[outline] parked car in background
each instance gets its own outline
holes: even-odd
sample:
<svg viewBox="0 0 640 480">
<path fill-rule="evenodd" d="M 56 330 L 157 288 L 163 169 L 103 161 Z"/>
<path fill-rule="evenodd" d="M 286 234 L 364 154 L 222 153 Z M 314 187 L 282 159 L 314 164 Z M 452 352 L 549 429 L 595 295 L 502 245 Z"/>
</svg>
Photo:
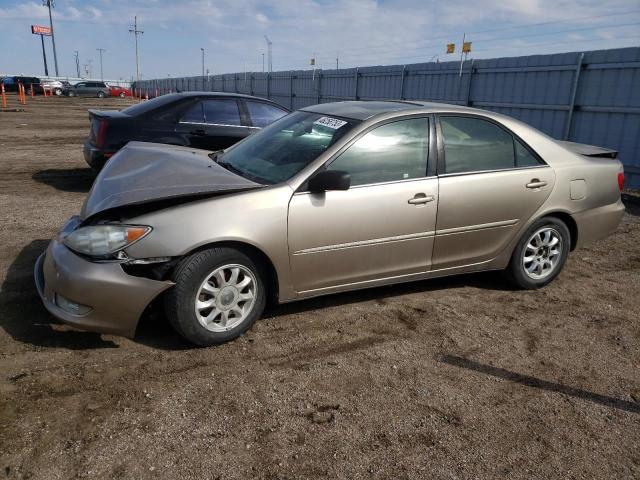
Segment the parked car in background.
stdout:
<svg viewBox="0 0 640 480">
<path fill-rule="evenodd" d="M 207 92 L 189 92 L 178 94 L 169 94 L 131 106 L 120 111 L 114 110 L 101 111 L 89 110 L 90 124 L 90 134 L 84 145 L 84 157 L 88 164 L 96 170 L 100 170 L 106 161 L 129 141 L 144 141 L 214 150 L 224 149 L 288 113 L 288 110 L 271 101 L 256 97 L 238 94 Z"/>
<path fill-rule="evenodd" d="M 109 85 L 110 92 L 110 96 L 123 98 L 132 96 L 132 91 L 128 88 L 115 85 Z"/>
<path fill-rule="evenodd" d="M 19 83 L 23 85 L 29 94 L 30 89 L 33 88 L 34 94 L 42 94 L 41 82 L 40 78 L 36 77 L 22 76 L 10 76 L 4 78 L 3 82 L 5 86 L 5 92 L 17 92 Z"/>
<path fill-rule="evenodd" d="M 133 336 L 141 313 L 161 294 L 167 317 L 180 335 L 201 346 L 222 343 L 243 334 L 261 315 L 267 299 L 284 302 L 355 289 L 485 270 L 504 270 L 517 288 L 534 289 L 547 285 L 560 273 L 571 251 L 614 232 L 624 213 L 621 197 L 624 176 L 621 163 L 608 150 L 558 142 L 522 122 L 497 113 L 459 106 L 413 101 L 375 101 L 320 104 L 295 111 L 223 152 L 136 142 L 128 144 L 105 167 L 92 186 L 79 217 L 71 218 L 35 265 L 36 286 L 48 311 L 65 322 L 89 330 Z M 251 102 L 246 98 L 236 97 L 235 102 Z"/>
<path fill-rule="evenodd" d="M 80 81 L 66 90 L 66 94 L 71 97 L 78 96 L 83 96 L 103 98 L 111 95 L 110 89 L 104 82 L 92 81 Z"/>
<path fill-rule="evenodd" d="M 62 81 L 50 79 L 41 79 L 41 89 L 44 89 L 39 93 L 43 93 L 45 89 L 49 91 L 58 96 L 62 96 L 65 86 Z"/>
</svg>

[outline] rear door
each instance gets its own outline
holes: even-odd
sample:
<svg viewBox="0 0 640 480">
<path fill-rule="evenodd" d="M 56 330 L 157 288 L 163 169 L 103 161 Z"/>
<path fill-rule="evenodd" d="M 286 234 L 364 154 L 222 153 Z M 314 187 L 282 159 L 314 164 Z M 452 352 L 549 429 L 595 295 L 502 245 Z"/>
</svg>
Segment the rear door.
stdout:
<svg viewBox="0 0 640 480">
<path fill-rule="evenodd" d="M 436 270 L 484 262 L 493 259 L 503 250 L 519 229 L 541 206 L 552 190 L 555 179 L 553 169 L 545 164 L 524 142 L 497 122 L 481 116 L 457 115 L 440 115 L 439 120 L 438 138 L 439 144 L 439 200 L 432 268 Z"/>
</svg>

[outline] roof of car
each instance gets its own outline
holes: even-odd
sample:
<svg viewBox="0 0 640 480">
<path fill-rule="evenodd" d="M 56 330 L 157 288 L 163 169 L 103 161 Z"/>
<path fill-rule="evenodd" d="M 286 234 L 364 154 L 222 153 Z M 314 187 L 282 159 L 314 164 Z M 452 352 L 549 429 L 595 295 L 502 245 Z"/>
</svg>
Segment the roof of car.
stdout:
<svg viewBox="0 0 640 480">
<path fill-rule="evenodd" d="M 221 92 L 199 91 L 190 91 L 186 92 L 179 92 L 172 95 L 178 95 L 182 97 L 200 97 L 204 96 L 215 97 L 231 97 L 244 98 L 264 101 L 273 103 L 277 103 L 272 100 L 260 97 L 237 93 L 229 92 Z"/>
<path fill-rule="evenodd" d="M 475 112 L 478 110 L 471 108 L 448 104 L 413 100 L 377 100 L 373 101 L 348 101 L 328 103 L 321 104 L 305 107 L 301 110 L 327 115 L 331 115 L 358 120 L 365 120 L 377 115 L 393 112 L 403 112 L 411 110 L 418 112 L 447 111 L 458 111 Z"/>
</svg>

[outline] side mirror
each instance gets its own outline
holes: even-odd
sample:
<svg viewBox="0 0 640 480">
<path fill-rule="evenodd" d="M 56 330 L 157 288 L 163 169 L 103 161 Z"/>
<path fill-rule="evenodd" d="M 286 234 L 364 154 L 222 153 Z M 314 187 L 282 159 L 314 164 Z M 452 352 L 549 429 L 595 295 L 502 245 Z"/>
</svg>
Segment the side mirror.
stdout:
<svg viewBox="0 0 640 480">
<path fill-rule="evenodd" d="M 324 170 L 317 173 L 309 179 L 308 184 L 309 191 L 313 193 L 325 192 L 326 191 L 349 190 L 351 181 L 350 174 L 344 171 L 334 170 Z"/>
</svg>

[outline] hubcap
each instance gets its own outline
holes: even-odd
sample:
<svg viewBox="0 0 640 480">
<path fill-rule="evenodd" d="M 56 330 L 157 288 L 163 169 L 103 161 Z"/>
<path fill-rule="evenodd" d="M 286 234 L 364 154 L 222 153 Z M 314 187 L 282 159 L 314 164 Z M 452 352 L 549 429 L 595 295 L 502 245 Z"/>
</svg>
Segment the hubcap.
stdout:
<svg viewBox="0 0 640 480">
<path fill-rule="evenodd" d="M 556 268 L 561 258 L 562 250 L 562 238 L 558 231 L 551 227 L 543 227 L 536 231 L 529 239 L 523 252 L 522 264 L 526 273 L 530 278 L 538 280 L 548 277 Z"/>
<path fill-rule="evenodd" d="M 195 313 L 198 320 L 203 327 L 214 332 L 222 332 L 230 330 L 242 323 L 250 313 L 255 303 L 256 298 L 257 282 L 253 273 L 246 266 L 235 264 L 219 267 L 207 276 L 197 292 L 195 303 Z"/>
</svg>

